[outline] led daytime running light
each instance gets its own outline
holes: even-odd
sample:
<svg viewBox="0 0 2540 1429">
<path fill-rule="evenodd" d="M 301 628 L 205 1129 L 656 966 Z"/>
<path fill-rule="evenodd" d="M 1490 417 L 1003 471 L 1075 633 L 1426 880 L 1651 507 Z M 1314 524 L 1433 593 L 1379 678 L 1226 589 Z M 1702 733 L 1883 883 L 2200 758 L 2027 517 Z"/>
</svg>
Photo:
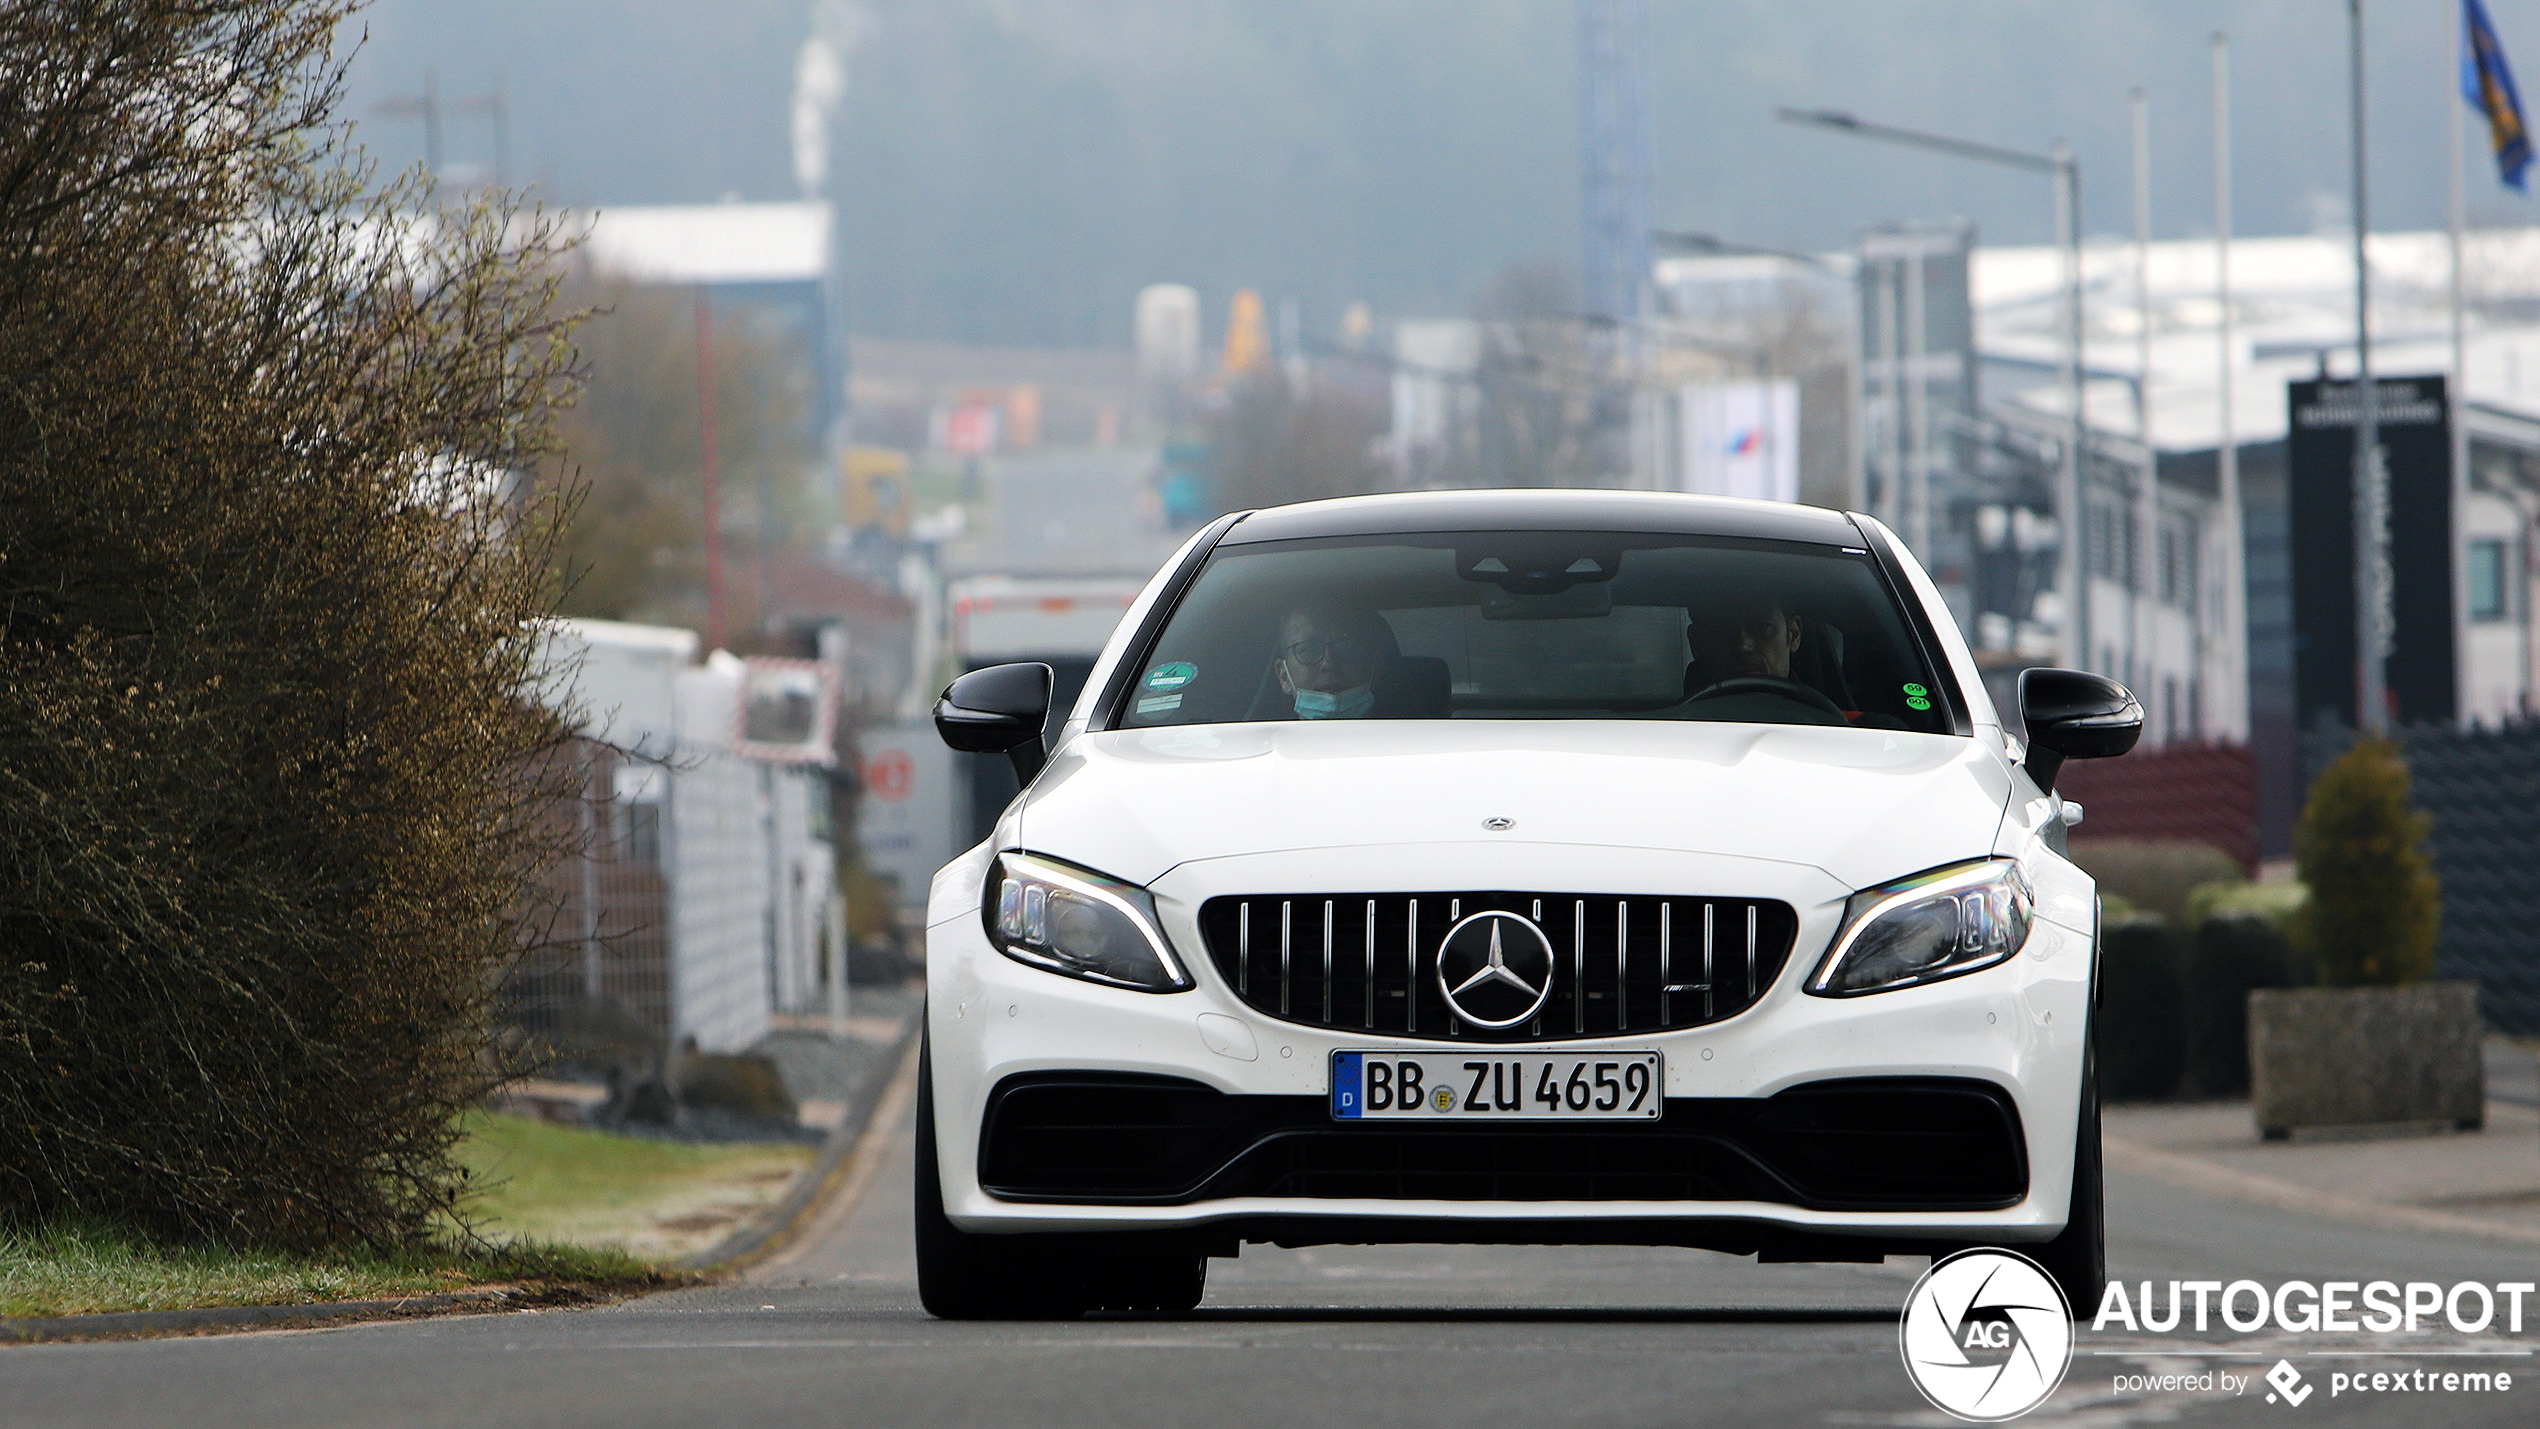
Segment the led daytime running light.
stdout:
<svg viewBox="0 0 2540 1429">
<path fill-rule="evenodd" d="M 1000 853 L 993 867 L 994 894 L 985 915 L 991 943 L 1008 956 L 1045 970 L 1113 986 L 1152 992 L 1180 991 L 1195 985 L 1161 932 L 1141 890 L 1027 854 Z M 1161 976 L 1142 978 L 1121 976 L 1118 968 L 1069 945 L 1063 912 L 1052 907 L 1071 898 L 1109 913 L 1111 920 L 1133 930 Z"/>
<path fill-rule="evenodd" d="M 2016 955 L 2024 945 L 2035 920 L 2032 893 L 2015 860 L 1991 859 L 1932 871 L 1861 892 L 1852 898 L 1843 928 L 1807 987 L 1813 995 L 1856 996 L 1925 984 L 1994 966 Z M 1894 925 L 1915 913 L 1937 915 L 1945 902 L 1949 907 L 1951 929 L 1945 938 L 1929 937 L 1917 962 L 1899 967 L 1896 975 L 1867 985 L 1840 985 L 1866 942 L 1881 935 L 1912 936 L 1913 932 Z M 1870 951 L 1868 958 L 1891 957 L 1911 944 Z"/>
</svg>

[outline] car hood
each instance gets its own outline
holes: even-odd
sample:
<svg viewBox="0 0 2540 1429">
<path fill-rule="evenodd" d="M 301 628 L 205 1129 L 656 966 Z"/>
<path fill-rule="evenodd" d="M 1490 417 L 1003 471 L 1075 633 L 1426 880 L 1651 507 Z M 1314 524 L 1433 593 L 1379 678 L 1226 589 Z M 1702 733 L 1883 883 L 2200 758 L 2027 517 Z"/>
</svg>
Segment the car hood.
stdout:
<svg viewBox="0 0 2540 1429">
<path fill-rule="evenodd" d="M 1296 850 L 1458 842 L 1502 836 L 1525 843 L 1665 850 L 1758 858 L 1815 867 L 1855 888 L 1990 851 L 2011 789 L 2005 759 L 1976 739 L 1859 729 L 1675 722 L 1410 721 L 1238 724 L 1095 733 L 1069 740 L 1034 786 L 1008 836 L 1013 843 L 1136 883 L 1151 883 L 1182 862 Z"/>
</svg>

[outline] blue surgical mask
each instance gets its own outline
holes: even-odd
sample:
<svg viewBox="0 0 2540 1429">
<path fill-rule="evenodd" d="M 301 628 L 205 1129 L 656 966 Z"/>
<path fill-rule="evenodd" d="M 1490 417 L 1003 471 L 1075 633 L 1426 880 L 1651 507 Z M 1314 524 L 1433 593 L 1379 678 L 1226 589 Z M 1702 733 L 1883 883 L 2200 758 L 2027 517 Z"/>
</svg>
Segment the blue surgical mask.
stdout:
<svg viewBox="0 0 2540 1429">
<path fill-rule="evenodd" d="M 1336 693 L 1302 689 L 1294 691 L 1295 710 L 1299 718 L 1309 720 L 1362 718 L 1371 710 L 1374 703 L 1372 685 L 1364 685 Z"/>
</svg>

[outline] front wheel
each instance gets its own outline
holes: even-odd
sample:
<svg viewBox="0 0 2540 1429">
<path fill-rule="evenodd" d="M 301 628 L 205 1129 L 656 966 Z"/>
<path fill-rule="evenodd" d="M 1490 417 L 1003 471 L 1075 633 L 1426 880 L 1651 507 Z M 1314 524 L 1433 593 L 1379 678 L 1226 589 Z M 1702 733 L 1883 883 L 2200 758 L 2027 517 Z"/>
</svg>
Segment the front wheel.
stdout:
<svg viewBox="0 0 2540 1429">
<path fill-rule="evenodd" d="M 2035 1251 L 2033 1257 L 2060 1286 L 2076 1319 L 2093 1317 L 2107 1282 L 2104 1237 L 2104 1177 L 2101 1150 L 2101 1117 L 2094 1056 L 2086 1051 L 2082 1093 L 2072 1171 L 2072 1193 L 2065 1231 Z"/>
</svg>

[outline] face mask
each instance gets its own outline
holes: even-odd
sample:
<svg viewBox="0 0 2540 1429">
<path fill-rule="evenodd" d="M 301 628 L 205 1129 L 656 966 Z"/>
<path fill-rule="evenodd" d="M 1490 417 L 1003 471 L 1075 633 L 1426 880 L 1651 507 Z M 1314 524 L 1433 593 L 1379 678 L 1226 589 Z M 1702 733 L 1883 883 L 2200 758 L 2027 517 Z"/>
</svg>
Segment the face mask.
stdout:
<svg viewBox="0 0 2540 1429">
<path fill-rule="evenodd" d="M 1372 709 L 1374 698 L 1371 685 L 1363 685 L 1337 693 L 1302 689 L 1294 691 L 1294 702 L 1297 715 L 1306 720 L 1362 718 Z"/>
</svg>

